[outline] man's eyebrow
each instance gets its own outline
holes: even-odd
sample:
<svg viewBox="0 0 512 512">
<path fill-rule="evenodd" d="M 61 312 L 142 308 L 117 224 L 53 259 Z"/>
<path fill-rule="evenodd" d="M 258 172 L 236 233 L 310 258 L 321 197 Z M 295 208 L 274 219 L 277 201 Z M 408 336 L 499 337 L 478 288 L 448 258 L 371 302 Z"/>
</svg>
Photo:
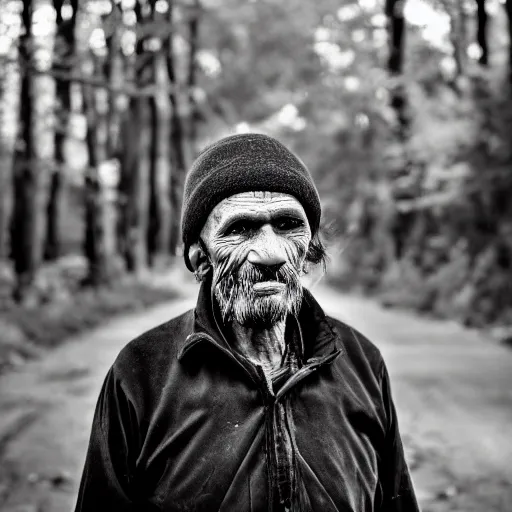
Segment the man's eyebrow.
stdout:
<svg viewBox="0 0 512 512">
<path fill-rule="evenodd" d="M 273 220 L 283 217 L 291 217 L 305 222 L 305 215 L 300 210 L 293 208 L 285 208 L 269 212 L 240 212 L 232 214 L 228 214 L 228 216 L 222 220 L 219 226 L 221 230 L 225 230 L 228 227 L 239 221 L 245 221 L 257 223 L 267 221 L 268 219 Z"/>
</svg>

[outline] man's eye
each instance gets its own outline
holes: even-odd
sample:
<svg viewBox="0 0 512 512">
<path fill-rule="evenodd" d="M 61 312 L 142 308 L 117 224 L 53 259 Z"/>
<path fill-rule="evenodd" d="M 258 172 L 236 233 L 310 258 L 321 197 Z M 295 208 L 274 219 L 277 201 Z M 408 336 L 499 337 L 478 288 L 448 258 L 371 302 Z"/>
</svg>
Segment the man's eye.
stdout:
<svg viewBox="0 0 512 512">
<path fill-rule="evenodd" d="M 237 221 L 227 228 L 225 232 L 226 235 L 238 235 L 245 234 L 248 230 L 249 232 L 250 227 L 247 222 L 241 221 Z"/>
<path fill-rule="evenodd" d="M 303 225 L 303 224 L 302 220 L 294 218 L 288 217 L 284 217 L 286 218 L 281 218 L 276 220 L 274 223 L 275 228 L 276 228 L 283 231 L 292 230 L 297 228 Z"/>
</svg>

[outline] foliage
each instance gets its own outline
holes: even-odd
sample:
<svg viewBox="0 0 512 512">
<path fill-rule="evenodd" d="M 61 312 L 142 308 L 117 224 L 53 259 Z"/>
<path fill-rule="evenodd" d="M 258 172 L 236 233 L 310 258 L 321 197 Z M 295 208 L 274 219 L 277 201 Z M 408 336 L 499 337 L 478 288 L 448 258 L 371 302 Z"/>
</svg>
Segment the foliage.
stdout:
<svg viewBox="0 0 512 512">
<path fill-rule="evenodd" d="M 500 75 L 475 71 L 468 95 L 461 98 L 448 88 L 439 87 L 435 95 L 417 87 L 412 97 L 415 122 L 408 150 L 421 170 L 419 190 L 411 200 L 395 203 L 398 208 L 406 208 L 413 219 L 402 258 L 379 270 L 378 263 L 373 263 L 374 273 L 372 289 L 377 290 L 386 304 L 410 307 L 445 317 L 457 318 L 468 324 L 479 326 L 510 321 L 511 217 L 509 202 L 512 184 L 510 169 L 512 162 L 509 140 L 512 105 L 509 91 Z M 376 231 L 383 229 L 381 214 L 387 207 L 384 201 L 379 206 L 367 211 L 373 225 L 369 233 L 361 230 L 364 246 L 352 244 L 348 256 L 356 269 L 378 261 L 382 251 L 382 236 L 378 244 L 372 242 Z M 384 236 L 392 240 L 393 228 L 384 230 Z"/>
</svg>

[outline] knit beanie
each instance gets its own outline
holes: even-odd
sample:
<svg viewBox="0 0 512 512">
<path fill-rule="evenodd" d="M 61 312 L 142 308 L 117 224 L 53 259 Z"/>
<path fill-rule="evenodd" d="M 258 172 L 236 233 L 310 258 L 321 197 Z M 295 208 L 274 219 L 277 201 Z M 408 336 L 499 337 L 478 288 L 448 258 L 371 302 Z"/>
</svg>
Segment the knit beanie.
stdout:
<svg viewBox="0 0 512 512">
<path fill-rule="evenodd" d="M 319 197 L 311 176 L 304 163 L 281 143 L 272 137 L 261 134 L 250 133 L 229 136 L 210 145 L 201 152 L 192 165 L 185 182 L 183 198 L 181 225 L 185 261 L 188 268 L 192 270 L 188 257 L 189 246 L 198 241 L 200 233 L 211 211 L 222 200 L 235 194 L 251 191 L 265 191 L 286 193 L 295 197 L 302 205 L 307 216 L 312 234 L 318 231 L 321 213 Z"/>
</svg>

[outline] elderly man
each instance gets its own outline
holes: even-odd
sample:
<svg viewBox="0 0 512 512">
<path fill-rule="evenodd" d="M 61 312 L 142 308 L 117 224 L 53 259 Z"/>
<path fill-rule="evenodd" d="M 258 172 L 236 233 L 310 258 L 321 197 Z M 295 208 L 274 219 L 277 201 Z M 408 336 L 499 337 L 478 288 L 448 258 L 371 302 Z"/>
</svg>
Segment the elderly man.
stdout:
<svg viewBox="0 0 512 512">
<path fill-rule="evenodd" d="M 182 218 L 182 232 L 187 266 L 202 283 L 196 308 L 138 337 L 123 349 L 106 377 L 96 410 L 76 511 L 226 511 L 415 512 L 418 508 L 404 456 L 386 368 L 378 349 L 354 329 L 326 315 L 310 293 L 301 286 L 300 277 L 308 265 L 322 262 L 325 253 L 318 236 L 321 211 L 318 193 L 304 164 L 278 141 L 258 133 L 230 136 L 205 149 L 196 160 L 186 180 Z"/>
</svg>

